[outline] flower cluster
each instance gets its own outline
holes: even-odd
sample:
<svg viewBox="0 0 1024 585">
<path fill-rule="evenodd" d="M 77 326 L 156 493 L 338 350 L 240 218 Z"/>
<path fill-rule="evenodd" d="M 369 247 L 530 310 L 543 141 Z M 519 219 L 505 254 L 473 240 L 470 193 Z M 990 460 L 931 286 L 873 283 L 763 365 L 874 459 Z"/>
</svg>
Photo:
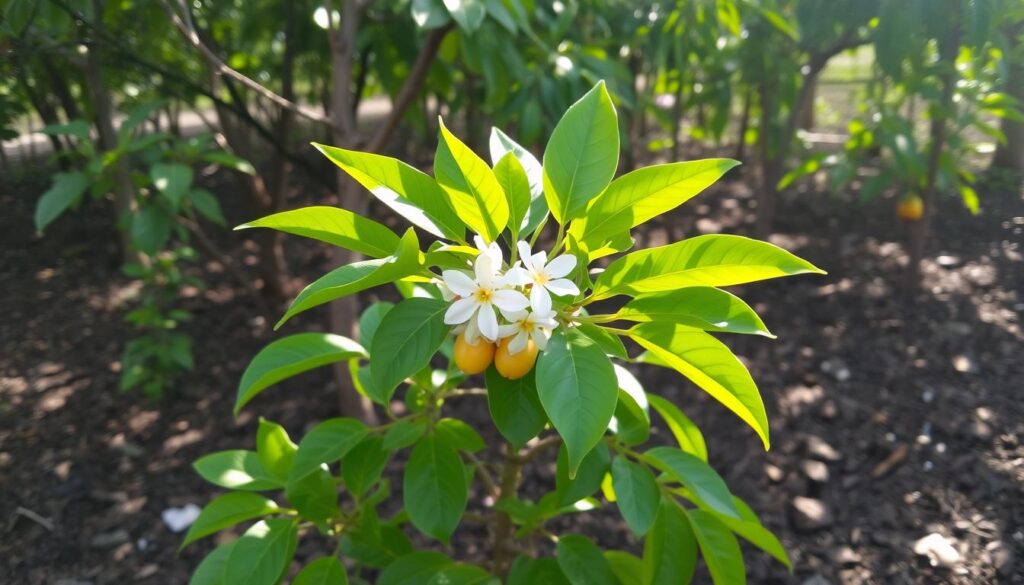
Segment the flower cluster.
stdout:
<svg viewBox="0 0 1024 585">
<path fill-rule="evenodd" d="M 445 323 L 460 326 L 469 342 L 474 344 L 481 337 L 492 343 L 511 336 L 508 346 L 509 354 L 515 354 L 526 348 L 531 337 L 539 349 L 543 350 L 557 324 L 551 296 L 579 295 L 579 287 L 566 277 L 576 267 L 576 258 L 571 255 L 561 255 L 548 262 L 546 251 L 532 253 L 528 242 L 520 241 L 516 246 L 521 258 L 505 271 L 502 249 L 495 243 L 485 244 L 478 235 L 475 241 L 480 252 L 473 264 L 473 272 L 458 270 L 444 270 L 441 289 L 447 300 L 453 301 L 444 317 Z M 505 323 L 499 323 L 499 316 L 503 319 Z"/>
</svg>

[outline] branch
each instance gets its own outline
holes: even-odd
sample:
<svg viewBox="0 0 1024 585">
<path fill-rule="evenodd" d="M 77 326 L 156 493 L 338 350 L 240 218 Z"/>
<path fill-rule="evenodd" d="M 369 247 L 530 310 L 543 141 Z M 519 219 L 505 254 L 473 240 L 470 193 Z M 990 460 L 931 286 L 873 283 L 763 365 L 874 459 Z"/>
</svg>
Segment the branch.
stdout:
<svg viewBox="0 0 1024 585">
<path fill-rule="evenodd" d="M 427 36 L 409 75 L 405 80 L 401 89 L 395 99 L 389 117 L 380 127 L 368 144 L 367 151 L 372 152 L 378 152 L 385 146 L 403 116 L 419 92 L 434 59 L 444 38 L 454 27 L 454 23 L 450 21 L 447 25 L 433 30 Z"/>
<path fill-rule="evenodd" d="M 165 1 L 163 4 L 174 24 L 194 47 L 199 50 L 215 74 L 232 78 L 281 107 L 294 112 L 308 119 L 331 127 L 333 123 L 329 117 L 303 107 L 299 104 L 281 96 L 224 63 L 202 40 L 194 26 L 189 8 L 184 0 L 177 0 L 182 13 L 181 15 Z"/>
</svg>

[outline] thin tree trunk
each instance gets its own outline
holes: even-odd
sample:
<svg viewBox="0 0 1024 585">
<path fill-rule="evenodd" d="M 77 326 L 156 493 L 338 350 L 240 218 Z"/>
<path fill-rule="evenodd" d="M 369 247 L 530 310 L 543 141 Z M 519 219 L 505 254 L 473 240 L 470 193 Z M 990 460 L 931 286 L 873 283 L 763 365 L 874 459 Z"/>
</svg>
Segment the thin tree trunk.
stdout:
<svg viewBox="0 0 1024 585">
<path fill-rule="evenodd" d="M 85 72 L 86 80 L 92 100 L 96 126 L 99 135 L 100 149 L 105 152 L 115 149 L 117 145 L 117 136 L 113 122 L 113 108 L 111 96 L 103 81 L 98 42 L 88 48 L 85 63 Z M 133 249 L 130 231 L 123 222 L 133 213 L 135 206 L 135 190 L 129 175 L 122 162 L 118 161 L 114 166 L 114 207 L 119 225 L 126 226 L 118 229 L 122 254 L 125 263 L 140 259 Z M 96 26 L 102 28 L 103 0 L 92 0 L 94 22 Z"/>
<path fill-rule="evenodd" d="M 746 156 L 746 137 L 749 127 L 752 104 L 752 92 L 748 89 L 744 94 L 744 98 L 741 116 L 738 128 L 736 149 L 734 156 L 735 159 L 742 162 Z"/>
<path fill-rule="evenodd" d="M 1006 142 L 998 145 L 991 164 L 992 168 L 1006 169 L 1017 173 L 1018 181 L 1024 174 L 1024 122 L 1005 117 L 1000 121 L 1000 129 L 1006 137 Z M 1005 82 L 1005 92 L 1018 101 L 1018 104 L 1024 104 L 1024 57 L 1018 56 L 1021 35 L 1024 25 L 1018 24 L 1007 29 L 1006 34 L 1010 50 L 1007 51 L 1007 74 Z"/>
<path fill-rule="evenodd" d="M 948 120 L 955 105 L 953 100 L 956 82 L 956 73 L 953 66 L 960 48 L 960 34 L 959 23 L 949 23 L 950 29 L 943 38 L 938 39 L 939 60 L 945 64 L 940 75 L 942 86 L 942 93 L 938 107 L 931 109 L 930 136 L 926 181 L 922 198 L 924 206 L 922 219 L 912 226 L 910 237 L 910 259 L 904 285 L 905 300 L 909 301 L 920 284 L 920 264 L 923 259 L 931 222 L 934 215 L 937 196 L 937 182 L 942 152 L 945 146 L 948 127 Z"/>
<path fill-rule="evenodd" d="M 683 82 L 682 71 L 676 72 L 679 76 L 675 94 L 675 100 L 673 105 L 672 136 L 672 145 L 671 154 L 672 160 L 678 160 L 681 147 L 681 139 L 683 116 L 683 105 L 685 84 Z"/>
</svg>

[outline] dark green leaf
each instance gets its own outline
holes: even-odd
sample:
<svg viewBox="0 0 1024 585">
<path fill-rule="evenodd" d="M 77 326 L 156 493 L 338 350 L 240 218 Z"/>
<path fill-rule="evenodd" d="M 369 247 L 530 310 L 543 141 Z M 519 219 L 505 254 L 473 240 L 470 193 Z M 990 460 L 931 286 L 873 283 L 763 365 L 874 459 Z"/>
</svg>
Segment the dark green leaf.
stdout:
<svg viewBox="0 0 1024 585">
<path fill-rule="evenodd" d="M 604 551 L 604 556 L 611 568 L 613 573 L 616 577 L 621 585 L 650 585 L 650 580 L 647 567 L 641 559 L 627 552 L 614 550 Z"/>
<path fill-rule="evenodd" d="M 224 574 L 227 566 L 227 562 L 236 541 L 232 541 L 219 546 L 212 551 L 205 557 L 194 571 L 188 585 L 224 585 Z"/>
<path fill-rule="evenodd" d="M 467 485 L 464 468 L 458 452 L 435 435 L 421 440 L 413 450 L 404 472 L 403 497 L 405 506 L 413 525 L 425 534 L 447 543 L 462 517 L 467 503 Z"/>
<path fill-rule="evenodd" d="M 492 419 L 501 434 L 512 444 L 515 449 L 519 449 L 542 430 L 548 421 L 538 396 L 534 376 L 528 375 L 516 380 L 510 380 L 500 375 L 495 368 L 491 366 L 486 373 L 486 380 L 488 404 Z"/>
<path fill-rule="evenodd" d="M 177 163 L 156 163 L 150 169 L 150 176 L 154 186 L 170 201 L 175 209 L 180 208 L 182 202 L 192 183 L 193 173 L 191 168 L 185 165 Z"/>
<path fill-rule="evenodd" d="M 234 543 L 226 564 L 224 585 L 276 585 L 283 575 L 293 557 L 297 541 L 297 523 L 293 520 L 279 519 L 262 521 L 254 525 Z"/>
<path fill-rule="evenodd" d="M 572 585 L 619 585 L 608 562 L 604 557 L 600 549 L 586 537 L 579 535 L 566 535 L 559 539 L 557 545 L 557 561 L 564 574 Z"/>
<path fill-rule="evenodd" d="M 365 425 L 355 419 L 341 418 L 335 418 L 320 423 L 307 433 L 300 443 L 291 469 L 290 480 L 297 480 L 319 469 L 322 464 L 330 464 L 341 459 L 366 436 L 368 431 Z"/>
<path fill-rule="evenodd" d="M 724 481 L 713 468 L 698 458 L 673 447 L 654 447 L 646 452 L 646 458 L 676 481 L 686 487 L 698 501 L 719 513 L 738 519 L 740 515 L 733 502 L 733 498 Z"/>
<path fill-rule="evenodd" d="M 478 432 L 462 420 L 451 418 L 445 418 L 438 421 L 435 425 L 434 430 L 440 440 L 445 442 L 454 449 L 474 453 L 485 448 L 485 444 L 483 439 Z"/>
<path fill-rule="evenodd" d="M 442 320 L 449 304 L 432 298 L 413 298 L 402 301 L 384 316 L 372 340 L 370 369 L 372 382 L 372 398 L 379 403 L 385 403 L 389 401 L 395 389 L 401 382 L 429 365 L 430 360 L 447 337 L 450 327 Z"/>
<path fill-rule="evenodd" d="M 383 570 L 377 580 L 377 585 L 418 585 L 426 583 L 432 576 L 442 569 L 453 564 L 448 557 L 438 552 L 428 551 L 418 551 L 403 556 L 397 559 Z"/>
<path fill-rule="evenodd" d="M 348 579 L 344 568 L 340 561 L 335 557 L 323 557 L 311 562 L 304 567 L 291 583 L 291 585 L 348 585 Z"/>
<path fill-rule="evenodd" d="M 623 517 L 630 528 L 636 535 L 641 536 L 646 533 L 655 519 L 660 500 L 660 492 L 656 481 L 652 473 L 644 465 L 630 461 L 621 456 L 617 456 L 612 463 L 611 469 L 613 484 L 616 496 L 616 502 Z"/>
<path fill-rule="evenodd" d="M 343 480 L 348 491 L 357 497 L 362 497 L 370 487 L 378 481 L 388 461 L 390 454 L 384 447 L 384 439 L 378 436 L 367 436 L 344 457 L 341 468 Z"/>
<path fill-rule="evenodd" d="M 523 555 L 515 559 L 510 569 L 506 585 L 570 585 L 569 581 L 562 572 L 557 560 L 553 558 L 533 558 Z"/>
<path fill-rule="evenodd" d="M 660 505 L 656 519 L 644 542 L 643 559 L 650 577 L 650 585 L 676 585 L 690 582 L 696 566 L 697 554 L 697 542 L 689 521 L 678 504 L 669 498 L 665 498 Z"/>
<path fill-rule="evenodd" d="M 300 513 L 303 518 L 317 522 L 322 522 L 341 516 L 338 500 L 338 489 L 334 477 L 321 467 L 312 472 L 289 480 L 286 489 L 286 496 L 291 504 Z"/>
<path fill-rule="evenodd" d="M 71 206 L 79 200 L 81 196 L 89 186 L 89 179 L 85 174 L 78 172 L 56 173 L 52 186 L 41 196 L 36 206 L 34 218 L 35 228 L 38 232 L 42 232 L 49 224 Z"/>
<path fill-rule="evenodd" d="M 742 553 L 738 543 L 732 532 L 711 513 L 703 510 L 689 509 L 686 514 L 701 550 L 702 555 L 715 584 L 742 585 L 746 583 L 745 569 Z"/>
<path fill-rule="evenodd" d="M 556 464 L 556 484 L 557 504 L 561 506 L 568 505 L 592 495 L 600 488 L 602 480 L 609 469 L 610 455 L 607 448 L 604 444 L 600 443 L 585 456 L 574 478 L 570 479 L 568 472 L 568 462 L 566 450 L 564 444 L 560 449 Z"/>
</svg>

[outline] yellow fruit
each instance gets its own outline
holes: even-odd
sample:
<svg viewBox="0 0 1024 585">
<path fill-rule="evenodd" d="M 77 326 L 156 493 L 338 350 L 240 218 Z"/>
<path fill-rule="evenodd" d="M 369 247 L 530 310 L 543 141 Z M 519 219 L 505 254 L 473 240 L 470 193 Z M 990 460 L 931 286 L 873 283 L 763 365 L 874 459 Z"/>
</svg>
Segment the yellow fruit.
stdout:
<svg viewBox="0 0 1024 585">
<path fill-rule="evenodd" d="M 897 206 L 897 214 L 902 220 L 914 222 L 920 220 L 923 215 L 924 207 L 922 199 L 916 195 L 910 195 L 901 199 Z"/>
<path fill-rule="evenodd" d="M 501 341 L 495 354 L 494 361 L 497 371 L 505 378 L 514 380 L 521 378 L 531 371 L 538 355 L 538 348 L 531 338 L 525 348 L 514 354 L 509 354 L 508 345 L 514 337 L 508 337 Z"/>
<path fill-rule="evenodd" d="M 474 345 L 465 338 L 465 333 L 460 333 L 457 338 L 454 347 L 454 357 L 455 363 L 460 370 L 467 374 L 478 374 L 485 371 L 492 362 L 495 352 L 495 344 L 479 337 Z"/>
</svg>

